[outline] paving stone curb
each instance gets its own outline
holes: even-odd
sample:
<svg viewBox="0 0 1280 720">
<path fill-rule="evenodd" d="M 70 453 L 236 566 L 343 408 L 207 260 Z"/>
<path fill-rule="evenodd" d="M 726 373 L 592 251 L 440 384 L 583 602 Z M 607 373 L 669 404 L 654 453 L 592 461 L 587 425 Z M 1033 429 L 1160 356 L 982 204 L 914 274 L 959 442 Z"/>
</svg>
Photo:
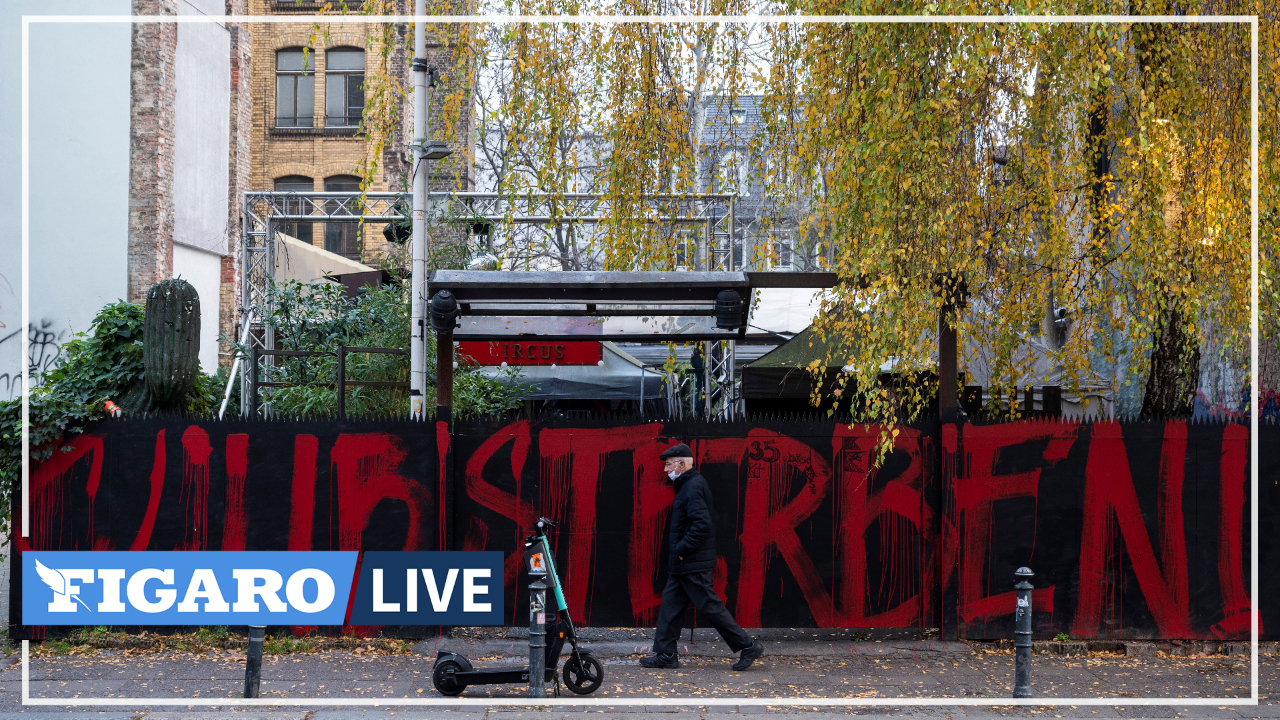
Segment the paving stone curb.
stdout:
<svg viewBox="0 0 1280 720">
<path fill-rule="evenodd" d="M 1045 641 L 1033 643 L 1033 649 L 1038 652 L 1072 656 L 1096 653 L 1112 653 L 1138 657 L 1155 657 L 1161 655 L 1187 657 L 1201 655 L 1248 655 L 1251 651 L 1251 643 L 1245 642 L 1190 641 Z M 1259 655 L 1273 655 L 1280 652 L 1280 642 L 1259 642 Z"/>
<path fill-rule="evenodd" d="M 935 640 L 863 642 L 844 640 L 789 640 L 766 642 L 767 654 L 780 657 L 917 656 L 921 654 L 956 653 L 966 654 L 985 648 L 1008 650 L 1013 646 L 1008 642 L 939 641 Z M 1040 641 L 1033 644 L 1034 652 L 1066 656 L 1076 656 L 1100 653 L 1139 657 L 1216 655 L 1247 656 L 1250 652 L 1250 642 L 1181 641 Z M 413 646 L 413 653 L 434 657 L 441 650 L 458 652 L 470 658 L 483 657 L 525 658 L 529 649 L 524 638 L 515 637 L 502 640 L 487 640 L 472 642 L 454 638 L 445 638 L 420 641 Z M 640 656 L 651 652 L 651 643 L 583 640 L 582 647 L 600 658 L 619 658 Z M 728 657 L 734 655 L 715 635 L 693 642 L 682 640 L 677 647 L 682 657 Z M 1280 655 L 1280 642 L 1260 642 L 1260 655 Z"/>
<path fill-rule="evenodd" d="M 889 642 L 822 641 L 775 641 L 766 643 L 766 655 L 778 657 L 917 656 L 923 654 L 973 653 L 969 643 L 922 640 Z M 420 642 L 414 646 L 414 652 L 432 657 L 442 650 L 457 652 L 469 657 L 527 657 L 528 647 L 524 640 L 484 641 L 469 643 L 447 638 Z M 652 651 L 649 643 L 624 642 L 599 642 L 583 641 L 582 647 L 600 658 L 619 658 L 640 656 Z M 682 657 L 707 657 L 722 658 L 736 655 L 718 637 L 693 643 L 683 641 L 676 646 Z"/>
</svg>

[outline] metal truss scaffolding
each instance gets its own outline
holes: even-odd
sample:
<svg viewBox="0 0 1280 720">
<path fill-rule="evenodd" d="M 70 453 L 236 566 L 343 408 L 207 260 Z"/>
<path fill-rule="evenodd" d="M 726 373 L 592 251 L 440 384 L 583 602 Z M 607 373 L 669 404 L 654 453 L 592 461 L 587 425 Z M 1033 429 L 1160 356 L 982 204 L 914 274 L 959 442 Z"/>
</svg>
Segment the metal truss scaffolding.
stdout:
<svg viewBox="0 0 1280 720">
<path fill-rule="evenodd" d="M 427 221 L 433 225 L 488 223 L 492 227 L 562 224 L 598 224 L 620 216 L 656 224 L 686 227 L 696 231 L 696 250 L 688 269 L 725 272 L 734 271 L 735 196 L 723 194 L 683 195 L 647 195 L 618 202 L 599 194 L 509 194 L 456 192 L 430 194 Z M 383 223 L 407 220 L 412 196 L 407 193 L 312 192 L 261 191 L 244 194 L 239 329 L 251 349 L 275 350 L 275 337 L 260 320 L 271 308 L 270 287 L 276 275 L 276 233 L 283 223 L 310 222 Z M 733 417 L 740 403 L 734 368 L 735 342 L 731 340 L 709 340 L 704 343 L 704 356 L 707 360 L 701 399 L 707 417 Z M 251 367 L 240 374 L 242 416 L 248 416 L 254 371 Z M 274 355 L 259 355 L 261 363 L 273 363 Z M 268 377 L 270 368 L 259 368 L 259 376 Z M 265 401 L 259 412 L 268 412 L 271 404 Z M 677 378 L 669 374 L 668 383 L 677 382 Z"/>
</svg>

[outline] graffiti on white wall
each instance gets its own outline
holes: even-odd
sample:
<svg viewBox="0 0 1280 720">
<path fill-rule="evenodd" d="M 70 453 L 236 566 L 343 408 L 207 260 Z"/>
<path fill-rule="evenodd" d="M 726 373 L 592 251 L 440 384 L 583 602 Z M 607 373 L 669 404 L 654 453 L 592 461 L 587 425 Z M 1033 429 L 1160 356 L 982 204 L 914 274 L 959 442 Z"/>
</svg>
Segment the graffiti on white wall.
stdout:
<svg viewBox="0 0 1280 720">
<path fill-rule="evenodd" d="M 69 329 L 55 327 L 53 320 L 45 318 L 39 323 L 30 323 L 27 329 L 28 344 L 27 361 L 33 386 L 39 384 L 40 375 L 56 366 L 62 357 L 63 345 L 70 333 Z M 21 395 L 21 367 L 11 367 L 0 374 L 0 400 L 11 400 Z M 0 356 L 18 356 L 20 342 L 19 329 L 4 329 L 9 331 L 0 336 Z"/>
</svg>

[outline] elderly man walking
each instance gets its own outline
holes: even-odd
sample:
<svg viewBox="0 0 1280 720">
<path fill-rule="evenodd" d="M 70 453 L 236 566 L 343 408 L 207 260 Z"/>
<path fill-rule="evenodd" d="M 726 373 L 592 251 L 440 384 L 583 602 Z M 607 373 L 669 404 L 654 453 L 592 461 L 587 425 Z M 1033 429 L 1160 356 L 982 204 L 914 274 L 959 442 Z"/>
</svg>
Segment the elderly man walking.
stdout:
<svg viewBox="0 0 1280 720">
<path fill-rule="evenodd" d="M 654 654 L 640 659 L 640 665 L 649 668 L 679 668 L 676 645 L 681 628 L 683 612 L 692 600 L 700 619 L 708 622 L 717 630 L 733 652 L 741 656 L 732 666 L 734 670 L 745 670 L 764 653 L 763 645 L 744 631 L 735 621 L 721 602 L 712 584 L 712 574 L 716 560 L 712 497 L 708 483 L 693 467 L 692 450 L 682 442 L 661 453 L 665 469 L 676 490 L 670 521 L 670 552 L 668 581 L 663 593 L 653 645 Z"/>
</svg>

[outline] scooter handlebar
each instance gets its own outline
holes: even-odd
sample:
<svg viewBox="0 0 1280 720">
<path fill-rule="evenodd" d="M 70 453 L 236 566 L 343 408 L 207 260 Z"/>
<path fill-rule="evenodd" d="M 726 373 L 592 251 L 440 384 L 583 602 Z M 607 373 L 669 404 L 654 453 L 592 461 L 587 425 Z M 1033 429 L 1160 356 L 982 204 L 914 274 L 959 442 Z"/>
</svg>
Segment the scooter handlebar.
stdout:
<svg viewBox="0 0 1280 720">
<path fill-rule="evenodd" d="M 526 547 L 530 546 L 534 542 L 546 534 L 545 532 L 548 528 L 555 527 L 556 523 L 547 518 L 543 517 L 536 522 L 536 529 L 534 533 L 526 537 L 525 542 Z"/>
</svg>

